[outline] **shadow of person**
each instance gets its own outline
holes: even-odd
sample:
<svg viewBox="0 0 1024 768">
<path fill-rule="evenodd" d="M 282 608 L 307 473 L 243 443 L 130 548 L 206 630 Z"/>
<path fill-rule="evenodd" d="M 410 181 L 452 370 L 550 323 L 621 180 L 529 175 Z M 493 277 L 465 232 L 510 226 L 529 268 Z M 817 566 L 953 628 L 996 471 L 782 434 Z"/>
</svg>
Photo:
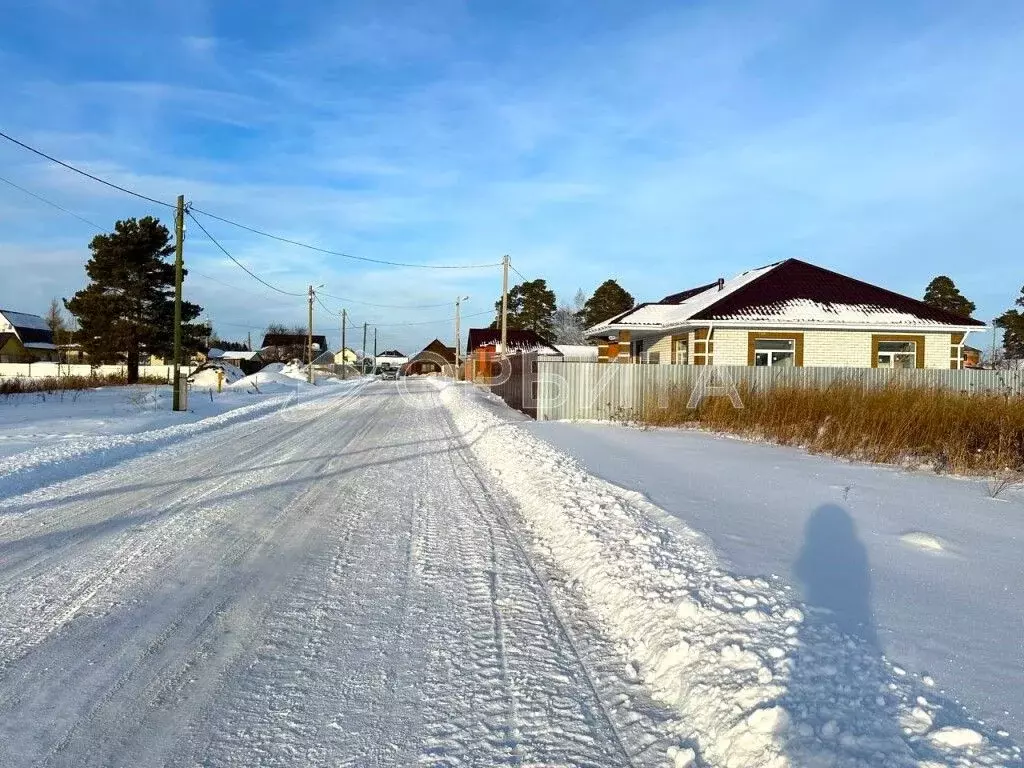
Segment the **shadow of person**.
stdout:
<svg viewBox="0 0 1024 768">
<path fill-rule="evenodd" d="M 902 736 L 898 720 L 898 699 L 890 690 L 887 670 L 879 644 L 871 607 L 871 577 L 866 549 L 858 537 L 854 521 L 846 510 L 830 503 L 815 510 L 806 523 L 803 544 L 793 568 L 806 607 L 802 620 L 791 628 L 789 656 L 789 676 L 782 702 L 792 722 L 785 741 L 789 766 L 911 765 L 912 754 Z"/>
<path fill-rule="evenodd" d="M 848 512 L 836 505 L 824 505 L 815 511 L 806 524 L 803 545 L 794 566 L 794 574 L 802 585 L 804 601 L 810 606 L 826 613 L 841 631 L 860 638 L 876 647 L 878 643 L 871 606 L 871 581 L 866 549 L 857 536 L 855 525 Z"/>
</svg>

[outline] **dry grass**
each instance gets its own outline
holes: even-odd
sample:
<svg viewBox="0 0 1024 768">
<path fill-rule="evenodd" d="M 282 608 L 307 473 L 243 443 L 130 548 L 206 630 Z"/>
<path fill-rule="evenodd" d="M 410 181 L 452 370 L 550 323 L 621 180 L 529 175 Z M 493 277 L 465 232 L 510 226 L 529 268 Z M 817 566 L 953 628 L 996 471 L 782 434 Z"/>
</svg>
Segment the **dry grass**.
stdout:
<svg viewBox="0 0 1024 768">
<path fill-rule="evenodd" d="M 104 386 L 125 386 L 127 382 L 124 376 L 117 374 L 106 374 L 94 376 L 69 376 L 38 378 L 26 378 L 22 377 L 0 378 L 0 396 L 24 394 L 51 394 L 67 391 L 79 391 Z M 166 380 L 158 377 L 148 377 L 142 376 L 138 384 L 167 384 Z"/>
<path fill-rule="evenodd" d="M 663 401 L 668 407 L 648 409 L 639 421 L 650 426 L 690 425 L 757 438 L 787 445 L 799 445 L 811 451 L 884 463 L 929 463 L 938 471 L 969 473 L 1014 473 L 1024 471 L 1024 398 L 990 395 L 967 395 L 941 390 L 897 386 L 871 391 L 845 384 L 822 389 L 775 388 L 764 392 L 740 388 L 744 408 L 735 410 L 727 397 L 708 397 L 695 409 L 687 409 L 688 391 L 671 391 Z"/>
</svg>

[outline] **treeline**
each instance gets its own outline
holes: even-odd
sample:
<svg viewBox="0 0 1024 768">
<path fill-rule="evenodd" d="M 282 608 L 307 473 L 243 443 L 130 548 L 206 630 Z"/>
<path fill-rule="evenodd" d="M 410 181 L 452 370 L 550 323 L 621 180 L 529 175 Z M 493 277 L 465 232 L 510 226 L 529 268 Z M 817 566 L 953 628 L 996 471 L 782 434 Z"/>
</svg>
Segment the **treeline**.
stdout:
<svg viewBox="0 0 1024 768">
<path fill-rule="evenodd" d="M 600 285 L 589 298 L 579 289 L 570 303 L 557 304 L 555 293 L 547 285 L 545 279 L 537 279 L 517 284 L 510 289 L 508 295 L 508 322 L 510 327 L 532 330 L 558 344 L 586 344 L 584 333 L 586 329 L 604 320 L 633 308 L 635 304 L 634 297 L 613 279 L 609 279 Z M 490 327 L 497 328 L 500 324 L 502 302 L 500 296 L 495 303 L 496 317 Z"/>
</svg>

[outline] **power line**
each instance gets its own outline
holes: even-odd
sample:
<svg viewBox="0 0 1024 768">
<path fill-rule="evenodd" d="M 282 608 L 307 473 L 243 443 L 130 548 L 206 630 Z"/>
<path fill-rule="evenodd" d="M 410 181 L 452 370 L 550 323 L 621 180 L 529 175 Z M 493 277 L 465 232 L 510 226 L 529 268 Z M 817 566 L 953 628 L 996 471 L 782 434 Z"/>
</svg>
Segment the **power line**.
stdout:
<svg viewBox="0 0 1024 768">
<path fill-rule="evenodd" d="M 382 304 L 363 301 L 333 295 L 325 292 L 320 292 L 325 296 L 340 301 L 354 303 L 379 308 L 408 309 L 433 308 L 448 306 L 454 306 L 454 302 L 446 302 L 435 304 L 412 305 L 394 304 Z"/>
<path fill-rule="evenodd" d="M 194 212 L 264 237 L 305 249 L 358 261 L 399 267 L 433 269 L 474 269 L 487 268 L 501 265 L 496 263 L 467 265 L 452 265 L 420 264 L 392 261 L 354 255 L 321 247 L 284 237 L 199 209 L 192 209 Z M 46 159 L 66 169 L 109 187 L 152 203 L 170 208 L 177 208 L 174 204 L 156 199 L 96 176 L 44 152 L 1 131 L 0 137 L 9 141 L 36 155 Z"/>
<path fill-rule="evenodd" d="M 417 321 L 401 323 L 370 323 L 376 327 L 397 327 L 412 326 L 432 324 L 452 321 L 452 317 L 443 318 L 425 321 Z M 462 318 L 467 318 L 493 314 L 493 310 L 488 310 L 482 312 L 462 315 Z"/>
<path fill-rule="evenodd" d="M 525 282 L 529 282 L 529 280 L 511 264 L 511 262 L 510 261 L 509 265 L 514 272 Z"/>
<path fill-rule="evenodd" d="M 58 159 L 15 138 L 1 131 L 0 137 L 9 141 L 33 153 L 69 170 L 106 186 L 152 203 L 170 208 L 176 208 L 174 204 L 156 199 L 119 185 L 87 172 L 73 165 Z"/>
<path fill-rule="evenodd" d="M 102 232 L 104 228 L 96 223 L 77 214 L 23 187 L 4 177 L 0 177 L 1 181 L 29 196 L 30 196 L 52 207 L 81 221 Z"/>
<path fill-rule="evenodd" d="M 273 290 L 284 295 L 300 297 L 305 295 L 305 293 L 290 292 L 280 288 L 272 284 L 260 277 L 231 255 L 224 246 L 219 243 L 203 226 L 193 214 L 191 210 L 186 210 L 189 216 L 206 236 L 212 242 L 234 263 L 244 271 L 260 283 Z"/>
<path fill-rule="evenodd" d="M 354 255 L 317 246 L 270 233 L 199 209 L 193 209 L 195 212 L 255 234 L 298 247 L 325 254 L 365 262 L 399 267 L 433 269 L 476 269 L 500 266 L 500 263 L 461 265 L 451 265 L 421 264 L 386 260 Z"/>
</svg>

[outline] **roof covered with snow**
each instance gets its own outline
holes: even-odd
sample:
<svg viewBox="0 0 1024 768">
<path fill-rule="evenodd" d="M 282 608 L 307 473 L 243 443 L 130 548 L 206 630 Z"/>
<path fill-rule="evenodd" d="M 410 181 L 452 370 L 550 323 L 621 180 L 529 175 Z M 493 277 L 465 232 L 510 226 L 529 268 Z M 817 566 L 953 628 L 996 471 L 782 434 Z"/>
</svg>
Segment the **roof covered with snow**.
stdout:
<svg viewBox="0 0 1024 768">
<path fill-rule="evenodd" d="M 622 328 L 667 329 L 687 325 L 706 325 L 712 322 L 746 322 L 765 325 L 786 324 L 898 327 L 917 326 L 984 327 L 982 322 L 933 307 L 919 300 L 795 259 L 790 259 L 742 273 L 738 276 L 667 296 L 659 302 L 646 303 L 587 329 L 589 335 L 596 335 Z"/>
<path fill-rule="evenodd" d="M 538 333 L 530 329 L 510 329 L 506 333 L 510 352 L 525 352 L 538 351 L 542 353 L 560 354 L 559 350 Z M 474 328 L 469 330 L 466 353 L 471 355 L 473 350 L 483 346 L 494 346 L 500 353 L 501 341 L 501 330 L 493 328 Z"/>
<path fill-rule="evenodd" d="M 52 332 L 44 319 L 40 316 L 0 309 L 0 331 L 14 332 L 22 343 L 28 348 L 54 349 Z"/>
</svg>

